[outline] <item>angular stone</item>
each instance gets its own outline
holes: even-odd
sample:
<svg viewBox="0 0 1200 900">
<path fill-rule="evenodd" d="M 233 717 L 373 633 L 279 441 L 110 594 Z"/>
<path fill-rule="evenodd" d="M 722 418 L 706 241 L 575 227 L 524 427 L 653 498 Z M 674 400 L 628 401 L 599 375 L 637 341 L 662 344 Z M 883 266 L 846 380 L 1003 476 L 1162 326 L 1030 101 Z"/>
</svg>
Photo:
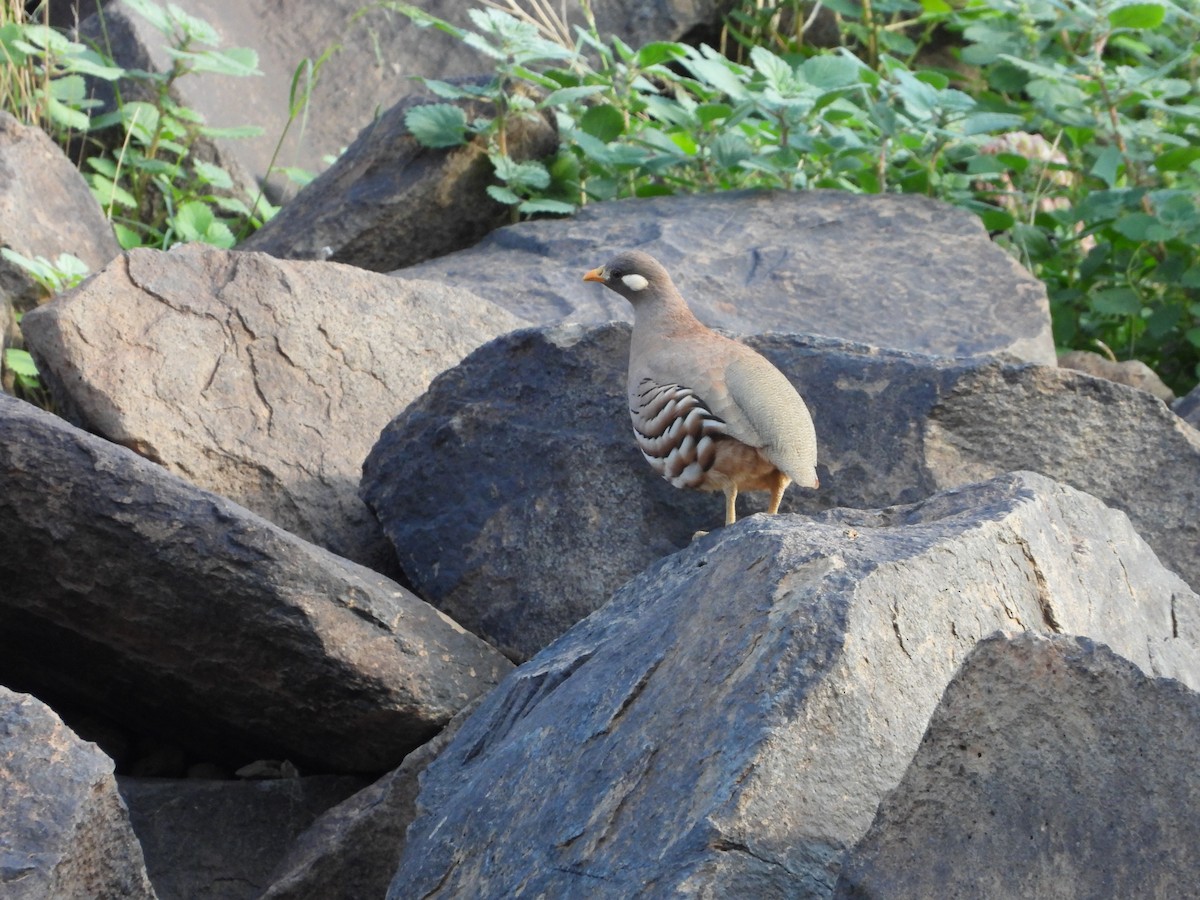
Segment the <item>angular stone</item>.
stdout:
<svg viewBox="0 0 1200 900">
<path fill-rule="evenodd" d="M 53 263 L 63 252 L 74 255 L 95 271 L 120 253 L 113 230 L 77 169 L 48 135 L 39 128 L 24 125 L 7 112 L 0 110 L 0 245 L 30 258 L 41 256 Z M 31 307 L 37 300 L 41 290 L 22 269 L 0 257 L 0 308 L 10 303 Z"/>
<path fill-rule="evenodd" d="M 1172 408 L 1175 413 L 1189 423 L 1193 428 L 1200 429 L 1200 386 L 1196 386 L 1191 392 L 1175 401 Z"/>
<path fill-rule="evenodd" d="M 427 96 L 405 99 L 372 122 L 328 170 L 304 188 L 276 216 L 241 244 L 240 249 L 259 250 L 281 258 L 326 259 L 380 272 L 396 269 L 469 246 L 491 231 L 511 220 L 511 208 L 491 199 L 485 189 L 495 182 L 495 172 L 480 141 L 449 149 L 424 149 L 409 133 L 403 118 L 411 108 L 431 101 Z M 553 122 L 540 114 L 515 119 L 506 132 L 508 153 L 516 161 L 552 156 L 558 146 L 558 134 Z M 463 104 L 468 121 L 493 113 L 491 105 Z"/>
<path fill-rule="evenodd" d="M 160 900 L 191 900 L 195 898 L 223 898 L 227 900 L 251 900 L 260 896 L 274 867 L 279 863 L 293 840 L 321 814 L 363 786 L 361 777 L 325 775 L 255 781 L 118 778 L 120 793 L 128 806 L 131 823 L 144 851 L 147 869 Z"/>
<path fill-rule="evenodd" d="M 1049 365 L 1056 363 L 1045 287 L 992 241 L 975 215 L 932 199 L 908 195 L 856 195 L 833 190 L 800 192 L 724 192 L 592 204 L 570 219 L 532 221 L 500 229 L 470 249 L 406 269 L 403 274 L 465 287 L 535 324 L 632 319 L 629 303 L 614 293 L 581 281 L 582 274 L 622 249 L 643 249 L 664 263 L 697 316 L 709 326 L 744 333 L 778 331 L 824 335 L 896 349 L 953 356 L 1004 355 Z"/>
<path fill-rule="evenodd" d="M 82 741 L 61 722 L 51 709 L 33 697 L 0 687 L 0 830 L 0 893 L 8 900 L 89 900 L 93 898 L 155 898 L 155 893 L 147 877 L 142 850 L 130 826 L 129 816 L 113 777 L 113 764 L 95 745 Z"/>
<path fill-rule="evenodd" d="M 321 900 L 384 897 L 404 849 L 408 826 L 416 816 L 420 776 L 443 749 L 480 701 L 475 701 L 456 716 L 437 736 L 408 755 L 399 767 L 323 814 L 298 838 L 272 877 L 270 886 L 261 895 L 261 900 Z"/>
<path fill-rule="evenodd" d="M 688 544 L 694 531 L 713 529 L 723 520 L 721 495 L 678 491 L 653 474 L 632 442 L 624 393 L 629 328 L 622 324 L 518 331 L 486 346 L 434 381 L 429 391 L 386 428 L 364 466 L 362 493 L 392 540 L 405 573 L 422 595 L 516 659 L 527 658 L 607 600 L 611 592 L 660 557 Z M 773 334 L 747 340 L 792 378 L 812 411 L 818 437 L 820 490 L 789 490 L 783 510 L 813 512 L 833 506 L 865 508 L 915 502 L 938 491 L 1022 468 L 1039 471 L 1124 510 L 1167 565 L 1200 586 L 1200 495 L 1200 435 L 1146 393 L 1063 369 L 927 357 L 808 337 Z M 764 494 L 739 500 L 742 516 L 765 507 Z"/>
<path fill-rule="evenodd" d="M 833 896 L 841 898 L 1016 897 L 1181 897 L 1191 895 L 1200 881 L 1200 864 L 1195 851 L 1200 835 L 1200 786 L 1195 773 L 1196 749 L 1200 742 L 1200 695 L 1173 679 L 1153 678 L 1103 645 L 1078 637 L 1041 638 L 1029 633 L 1010 638 L 998 634 L 979 643 L 948 686 L 914 758 L 898 787 L 885 798 L 869 832 L 848 855 Z"/>
<path fill-rule="evenodd" d="M 1144 390 L 1168 404 L 1175 398 L 1174 393 L 1149 366 L 1140 360 L 1128 360 L 1118 361 L 1090 351 L 1070 351 L 1059 356 L 1058 362 L 1060 366 L 1072 369 Z"/>
<path fill-rule="evenodd" d="M 1200 598 L 1159 563 L 1124 515 L 1079 492 L 1032 473 L 1015 473 L 899 508 L 749 519 L 704 538 L 628 582 L 606 605 L 517 671 L 486 699 L 422 777 L 421 815 L 413 824 L 389 897 L 632 895 L 772 898 L 827 895 L 835 884 L 841 854 L 865 834 L 882 797 L 900 782 L 950 679 L 980 639 L 1002 628 L 1042 634 L 1078 634 L 1105 641 L 1148 673 L 1200 686 Z"/>
<path fill-rule="evenodd" d="M 405 754 L 435 734 L 456 711 L 496 684 L 510 666 L 499 654 L 393 582 L 303 541 L 225 499 L 189 485 L 149 461 L 79 430 L 23 402 L 0 395 L 0 636 L 0 682 L 65 698 L 143 733 L 159 734 L 209 760 L 237 765 L 259 758 L 287 759 L 309 770 L 378 773 L 398 765 Z"/>
<path fill-rule="evenodd" d="M 263 255 L 192 245 L 170 251 L 136 250 L 122 256 L 82 287 L 27 315 L 22 328 L 61 409 L 77 424 L 134 450 L 196 484 L 235 500 L 301 537 L 383 572 L 394 571 L 392 555 L 375 521 L 355 493 L 363 460 L 385 423 L 426 388 L 431 378 L 479 345 L 519 324 L 509 313 L 462 290 L 414 280 L 388 278 L 341 265 L 282 261 Z"/>
</svg>

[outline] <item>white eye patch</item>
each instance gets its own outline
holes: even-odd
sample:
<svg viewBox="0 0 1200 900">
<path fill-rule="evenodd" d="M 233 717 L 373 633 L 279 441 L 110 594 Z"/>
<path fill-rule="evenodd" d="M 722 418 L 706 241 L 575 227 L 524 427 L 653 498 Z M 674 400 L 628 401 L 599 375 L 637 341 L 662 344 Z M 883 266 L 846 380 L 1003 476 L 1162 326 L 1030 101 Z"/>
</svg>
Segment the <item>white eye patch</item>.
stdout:
<svg viewBox="0 0 1200 900">
<path fill-rule="evenodd" d="M 622 276 L 621 280 L 627 287 L 634 291 L 640 291 L 647 287 L 648 281 L 645 277 L 639 274 L 631 274 Z"/>
</svg>

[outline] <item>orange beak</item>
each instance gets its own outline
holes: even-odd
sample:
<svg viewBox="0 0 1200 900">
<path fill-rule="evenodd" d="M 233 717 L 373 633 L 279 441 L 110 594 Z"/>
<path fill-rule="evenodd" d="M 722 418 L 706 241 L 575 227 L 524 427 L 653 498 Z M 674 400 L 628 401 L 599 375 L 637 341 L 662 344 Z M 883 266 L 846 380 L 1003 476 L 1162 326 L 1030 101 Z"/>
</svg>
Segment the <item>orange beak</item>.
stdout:
<svg viewBox="0 0 1200 900">
<path fill-rule="evenodd" d="M 585 273 L 582 280 L 584 281 L 599 282 L 604 282 L 605 280 L 602 267 L 598 267 Z"/>
</svg>

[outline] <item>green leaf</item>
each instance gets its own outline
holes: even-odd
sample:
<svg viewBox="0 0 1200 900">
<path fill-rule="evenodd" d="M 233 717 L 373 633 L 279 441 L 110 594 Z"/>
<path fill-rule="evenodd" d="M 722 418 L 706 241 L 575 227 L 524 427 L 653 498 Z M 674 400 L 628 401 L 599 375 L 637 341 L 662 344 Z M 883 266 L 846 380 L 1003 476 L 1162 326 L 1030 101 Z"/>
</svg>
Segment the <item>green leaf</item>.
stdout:
<svg viewBox="0 0 1200 900">
<path fill-rule="evenodd" d="M 582 100 L 607 90 L 604 85 L 584 85 L 579 86 L 559 88 L 550 92 L 539 105 L 545 107 L 566 106 L 578 104 Z"/>
<path fill-rule="evenodd" d="M 522 198 L 509 188 L 495 185 L 488 185 L 486 189 L 488 195 L 498 202 L 507 205 L 517 205 L 522 202 Z"/>
<path fill-rule="evenodd" d="M 518 162 L 507 156 L 493 153 L 488 155 L 498 178 L 514 189 L 526 189 L 543 190 L 550 185 L 550 175 L 548 169 L 541 163 L 537 161 Z"/>
<path fill-rule="evenodd" d="M 26 350 L 15 348 L 7 348 L 4 352 L 4 361 L 5 367 L 21 378 L 35 380 L 39 378 L 39 372 L 31 355 Z"/>
<path fill-rule="evenodd" d="M 637 52 L 634 59 L 634 64 L 641 69 L 647 69 L 671 61 L 682 59 L 687 56 L 687 48 L 680 43 L 656 41 L 642 46 Z"/>
<path fill-rule="evenodd" d="M 576 205 L 567 202 L 546 198 L 539 198 L 524 201 L 519 204 L 518 211 L 523 214 L 530 215 L 539 213 L 543 214 L 566 215 L 573 214 L 576 210 Z"/>
<path fill-rule="evenodd" d="M 233 189 L 233 179 L 225 169 L 217 165 L 198 160 L 194 160 L 191 165 L 199 180 L 215 188 L 223 190 Z"/>
<path fill-rule="evenodd" d="M 1126 287 L 1116 287 L 1096 290 L 1092 291 L 1089 295 L 1092 307 L 1096 312 L 1107 315 L 1139 315 L 1142 307 L 1141 301 L 1135 291 Z"/>
<path fill-rule="evenodd" d="M 1091 168 L 1090 173 L 1103 181 L 1110 188 L 1115 187 L 1119 178 L 1120 173 L 1123 169 L 1124 162 L 1121 152 L 1117 147 L 1111 145 L 1104 148 Z"/>
<path fill-rule="evenodd" d="M 84 131 L 88 130 L 89 124 L 88 116 L 78 110 L 64 104 L 54 97 L 46 97 L 46 108 L 52 121 L 59 126 L 69 130 Z"/>
<path fill-rule="evenodd" d="M 826 54 L 812 57 L 804 62 L 800 68 L 801 75 L 812 85 L 823 90 L 832 90 L 845 87 L 857 83 L 863 67 L 861 63 L 855 59 L 847 56 Z"/>
<path fill-rule="evenodd" d="M 409 109 L 405 116 L 405 123 L 410 132 L 421 145 L 430 148 L 442 148 L 463 145 L 466 141 L 466 128 L 467 122 L 465 113 L 461 108 L 448 104 L 424 104 Z"/>
<path fill-rule="evenodd" d="M 1107 18 L 1112 28 L 1147 29 L 1157 28 L 1163 22 L 1166 10 L 1164 6 L 1156 3 L 1130 3 L 1109 11 Z"/>
<path fill-rule="evenodd" d="M 171 217 L 171 224 L 184 241 L 195 241 L 202 240 L 214 223 L 215 218 L 211 209 L 205 204 L 199 201 L 190 201 L 181 205 L 176 211 L 175 215 Z"/>
<path fill-rule="evenodd" d="M 606 143 L 614 140 L 625 131 L 625 122 L 623 114 L 614 106 L 606 104 L 589 107 L 580 119 L 579 126 L 586 133 Z"/>
<path fill-rule="evenodd" d="M 1113 229 L 1123 236 L 1137 242 L 1169 240 L 1174 234 L 1172 230 L 1162 225 L 1157 217 L 1140 212 L 1123 215 L 1113 223 Z"/>
<path fill-rule="evenodd" d="M 1200 146 L 1183 146 L 1164 151 L 1155 158 L 1155 167 L 1160 171 L 1183 171 L 1189 168 L 1195 162 L 1200 159 Z"/>
</svg>

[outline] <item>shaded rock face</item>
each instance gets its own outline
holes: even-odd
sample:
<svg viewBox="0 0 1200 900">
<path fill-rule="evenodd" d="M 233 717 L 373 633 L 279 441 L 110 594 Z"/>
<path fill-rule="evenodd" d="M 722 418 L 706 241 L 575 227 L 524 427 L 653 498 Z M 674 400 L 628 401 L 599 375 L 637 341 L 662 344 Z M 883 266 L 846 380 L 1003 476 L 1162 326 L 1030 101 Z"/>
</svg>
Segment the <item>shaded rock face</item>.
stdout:
<svg viewBox="0 0 1200 900">
<path fill-rule="evenodd" d="M 1020 360 L 1054 365 L 1055 357 L 1045 287 L 990 240 L 976 216 L 931 199 L 894 195 L 863 196 L 834 191 L 778 192 L 722 192 L 588 205 L 571 219 L 527 222 L 496 231 L 475 247 L 404 270 L 405 275 L 430 278 L 470 289 L 536 324 L 633 318 L 625 299 L 580 278 L 622 249 L 644 249 L 664 264 L 696 314 L 708 326 L 743 333 L 778 331 L 816 334 L 922 353 L 961 356 L 1006 354 Z"/>
<path fill-rule="evenodd" d="M 147 876 L 140 846 L 131 829 L 127 810 L 118 793 L 111 761 L 93 745 L 78 739 L 49 708 L 33 697 L 0 687 L 0 834 L 0 893 L 9 900 L 112 898 L 155 898 Z"/>
<path fill-rule="evenodd" d="M 147 869 L 159 900 L 232 900 L 257 898 L 263 892 L 270 874 L 295 838 L 319 815 L 364 785 L 362 778 L 328 775 L 255 781 L 164 780 L 120 777 L 119 789 L 129 809 L 131 824 L 144 850 Z"/>
<path fill-rule="evenodd" d="M 327 156 L 338 154 L 355 134 L 415 86 L 409 76 L 451 77 L 491 74 L 494 62 L 461 42 L 434 29 L 420 29 L 401 14 L 353 0 L 278 0 L 269 4 L 228 3 L 223 0 L 177 0 L 178 8 L 211 24 L 222 37 L 222 47 L 245 46 L 256 49 L 261 77 L 236 78 L 198 73 L 176 83 L 177 102 L 201 113 L 209 125 L 220 127 L 263 126 L 265 132 L 257 138 L 211 142 L 207 151 L 228 168 L 247 173 L 247 183 L 265 179 L 288 115 L 292 81 L 298 65 L 333 50 L 313 89 L 303 129 L 298 121 L 283 138 L 275 164 L 320 172 Z M 617 34 L 638 44 L 658 39 L 675 40 L 699 25 L 717 25 L 723 6 L 719 0 L 607 0 L 594 6 L 601 34 Z M 105 6 L 103 22 L 95 16 L 83 25 L 85 34 L 103 40 L 119 64 L 163 72 L 171 67 L 164 37 L 125 5 L 114 0 Z M 451 0 L 421 0 L 418 7 L 463 27 L 471 24 L 466 12 L 474 5 Z M 283 198 L 295 193 L 294 184 L 272 177 L 272 195 Z M 572 23 L 582 20 L 575 4 L 568 4 Z"/>
<path fill-rule="evenodd" d="M 843 853 L 866 833 L 881 797 L 900 781 L 947 683 L 978 641 L 999 628 L 1085 635 L 1106 642 L 1148 673 L 1200 685 L 1200 598 L 1162 565 L 1121 514 L 1070 488 L 1029 472 L 934 496 L 918 505 L 875 511 L 833 510 L 815 519 L 787 516 L 740 521 L 648 569 L 616 593 L 611 602 L 525 665 L 488 697 L 423 776 L 420 809 L 388 897 L 553 895 L 816 896 L 831 892 Z"/>
<path fill-rule="evenodd" d="M 482 348 L 432 383 L 430 390 L 387 427 L 365 464 L 362 493 L 395 546 L 402 568 L 422 595 L 517 659 L 528 657 L 606 600 L 627 579 L 721 521 L 721 496 L 678 491 L 653 474 L 634 446 L 624 396 L 629 327 L 622 324 L 518 331 Z M 820 490 L 791 489 L 782 509 L 812 513 L 833 506 L 869 508 L 916 501 L 941 490 L 1021 468 L 1038 471 L 1091 493 L 1127 513 L 1160 556 L 1194 585 L 1200 584 L 1200 494 L 1200 435 L 1143 392 L 1061 369 L 925 357 L 817 338 L 773 334 L 747 340 L 792 379 L 812 410 L 818 439 Z M 741 514 L 765 508 L 765 494 L 742 501 Z"/>
<path fill-rule="evenodd" d="M 393 582 L 294 537 L 229 501 L 191 486 L 137 455 L 79 431 L 23 402 L 0 395 L 0 577 L 0 683 L 64 698 L 137 730 L 161 735 L 222 762 L 285 757 L 311 770 L 376 773 L 396 765 L 475 696 L 492 688 L 510 666 L 499 654 Z"/>
<path fill-rule="evenodd" d="M 428 97 L 406 99 L 369 124 L 332 167 L 307 186 L 272 219 L 240 245 L 242 249 L 259 250 L 281 258 L 328 259 L 375 271 L 388 271 L 466 247 L 511 220 L 511 208 L 489 198 L 485 188 L 496 179 L 484 147 L 478 142 L 446 150 L 424 149 L 409 133 L 403 118 L 412 107 L 430 102 Z M 506 133 L 508 155 L 518 161 L 552 156 L 558 146 L 557 129 L 544 115 L 515 118 Z M 463 107 L 469 121 L 494 114 L 490 105 L 467 104 Z"/>
<path fill-rule="evenodd" d="M 380 429 L 439 373 L 479 345 L 519 324 L 505 311 L 464 291 L 426 282 L 393 279 L 341 265 L 278 261 L 267 256 L 192 245 L 168 252 L 132 250 L 76 290 L 30 313 L 21 324 L 61 409 L 79 425 L 133 449 L 192 482 L 237 501 L 301 537 L 383 572 L 395 571 L 392 553 L 356 492 L 362 462 Z"/>
<path fill-rule="evenodd" d="M 61 253 L 71 253 L 95 270 L 104 265 L 120 253 L 111 225 L 107 222 L 79 172 L 47 134 L 40 129 L 23 125 L 7 112 L 0 111 L 0 244 L 30 258 L 41 256 L 53 262 Z M 39 289 L 26 273 L 5 259 L 0 258 L 0 307 L 13 302 L 28 306 L 37 301 Z"/>
<path fill-rule="evenodd" d="M 1078 637 L 1040 638 L 1027 633 L 1011 639 L 998 635 L 980 643 L 948 686 L 914 758 L 898 787 L 885 798 L 870 831 L 848 855 L 834 895 L 840 898 L 1014 897 L 1189 896 L 1200 881 L 1200 866 L 1195 851 L 1200 828 L 1200 785 L 1195 776 L 1196 747 L 1200 744 L 1200 696 L 1173 679 L 1153 678 L 1103 645 Z"/>
<path fill-rule="evenodd" d="M 448 743 L 481 701 L 476 700 L 453 719 L 437 736 L 408 755 L 398 768 L 324 813 L 298 837 L 272 877 L 270 885 L 261 895 L 261 900 L 327 900 L 384 897 L 405 847 L 407 827 L 415 817 L 420 776 Z"/>
</svg>

